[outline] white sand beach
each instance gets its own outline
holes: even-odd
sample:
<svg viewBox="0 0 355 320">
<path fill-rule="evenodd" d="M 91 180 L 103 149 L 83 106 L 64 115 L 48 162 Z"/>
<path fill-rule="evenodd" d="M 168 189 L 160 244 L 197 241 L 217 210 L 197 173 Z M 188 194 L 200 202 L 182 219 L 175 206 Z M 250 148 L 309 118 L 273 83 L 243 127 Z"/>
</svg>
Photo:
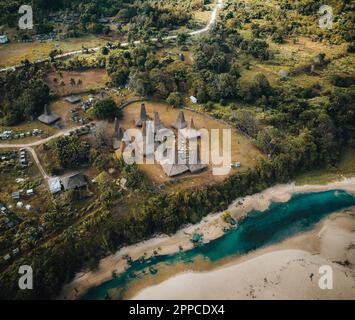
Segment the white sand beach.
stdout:
<svg viewBox="0 0 355 320">
<path fill-rule="evenodd" d="M 115 254 L 102 259 L 97 270 L 91 271 L 84 271 L 77 274 L 72 282 L 64 286 L 59 299 L 76 299 L 83 295 L 88 289 L 111 279 L 113 271 L 120 273 L 124 271 L 127 263 L 123 256 L 127 253 L 134 261 L 146 253 L 147 258 L 152 255 L 154 250 L 161 254 L 176 253 L 181 245 L 184 251 L 192 248 L 191 235 L 195 232 L 203 234 L 204 243 L 213 240 L 223 235 L 226 224 L 221 217 L 222 211 L 208 216 L 202 220 L 199 224 L 187 226 L 182 229 L 172 236 L 158 236 L 150 240 L 122 248 Z M 257 194 L 237 199 L 229 206 L 228 211 L 236 218 L 242 217 L 253 209 L 262 211 L 266 210 L 271 202 L 285 202 L 289 200 L 294 193 L 311 192 L 317 192 L 337 189 L 355 193 L 355 178 L 351 178 L 325 185 L 314 185 L 296 186 L 294 183 L 282 185 L 277 185 Z"/>
<path fill-rule="evenodd" d="M 148 287 L 137 294 L 133 299 L 141 300 L 150 299 L 179 299 L 183 300 L 198 299 L 329 299 L 355 299 L 355 209 L 350 213 L 342 213 L 333 215 L 323 223 L 319 230 L 310 232 L 264 250 L 257 251 L 243 258 L 244 262 L 236 262 L 212 271 L 199 273 L 195 272 L 188 272 L 177 275 L 157 285 Z M 325 265 L 331 266 L 333 273 L 333 289 L 321 289 L 318 283 L 322 275 L 319 271 L 319 267 Z M 285 249 L 295 247 L 303 248 L 311 251 L 296 249 Z M 348 265 L 344 265 L 347 260 Z"/>
</svg>

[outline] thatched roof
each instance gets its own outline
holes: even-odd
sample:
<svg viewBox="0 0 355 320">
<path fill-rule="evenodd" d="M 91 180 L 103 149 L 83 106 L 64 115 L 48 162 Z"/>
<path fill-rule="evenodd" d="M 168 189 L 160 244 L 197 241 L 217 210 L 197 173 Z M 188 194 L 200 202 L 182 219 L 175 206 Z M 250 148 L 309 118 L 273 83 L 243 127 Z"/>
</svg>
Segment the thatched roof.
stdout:
<svg viewBox="0 0 355 320">
<path fill-rule="evenodd" d="M 118 120 L 119 119 L 115 118 L 114 129 L 113 142 L 113 146 L 114 150 L 116 150 L 120 148 L 121 143 L 124 136 L 124 132 L 123 128 L 121 128 L 118 122 Z"/>
<path fill-rule="evenodd" d="M 160 130 L 165 128 L 160 119 L 159 114 L 158 112 L 154 112 L 154 131 L 157 132 Z"/>
<path fill-rule="evenodd" d="M 77 96 L 72 96 L 74 95 L 70 96 L 69 96 L 65 98 L 66 101 L 72 104 L 73 104 L 77 103 L 81 101 L 81 98 Z"/>
<path fill-rule="evenodd" d="M 137 143 L 136 148 L 137 146 L 137 150 L 145 156 L 149 155 L 154 154 L 154 146 L 155 148 L 154 139 L 154 126 L 153 121 L 145 121 L 144 123 L 143 121 L 142 134 L 142 138 L 141 136 L 142 141 L 138 138 L 137 142 L 142 142 L 142 144 L 143 150 L 139 147 L 139 143 Z"/>
<path fill-rule="evenodd" d="M 191 165 L 189 162 L 188 166 L 189 169 L 191 173 L 196 173 L 201 171 L 207 168 L 207 164 L 205 164 L 201 163 L 201 156 L 200 147 L 198 144 L 197 147 L 195 150 L 191 150 L 190 153 L 189 161 L 191 160 Z"/>
<path fill-rule="evenodd" d="M 117 117 L 115 117 L 114 122 L 114 132 L 116 132 L 118 130 L 119 126 L 119 122 Z"/>
<path fill-rule="evenodd" d="M 144 102 L 143 104 L 142 102 L 141 106 L 139 119 L 136 122 L 136 126 L 138 127 L 142 127 L 144 122 L 148 119 L 148 118 L 146 110 Z"/>
<path fill-rule="evenodd" d="M 189 164 L 188 167 L 190 172 L 193 173 L 197 173 L 202 171 L 207 168 L 207 165 L 205 164 L 198 163 L 200 164 Z"/>
<path fill-rule="evenodd" d="M 197 131 L 194 122 L 193 117 L 191 117 L 189 125 L 187 128 L 184 128 L 180 130 L 180 134 L 186 139 L 195 139 L 201 136 L 200 132 Z"/>
<path fill-rule="evenodd" d="M 49 124 L 48 125 L 52 124 L 60 119 L 60 117 L 56 114 L 51 112 L 49 105 L 46 104 L 44 107 L 44 113 L 40 116 L 38 118 L 39 121 L 45 124 Z"/>
<path fill-rule="evenodd" d="M 165 137 L 174 137 L 174 133 L 170 130 L 166 128 L 163 128 L 159 130 L 156 132 L 155 138 L 155 141 L 159 142 L 163 142 Z"/>
<path fill-rule="evenodd" d="M 87 181 L 86 177 L 82 173 L 78 173 L 78 174 L 73 175 L 62 178 L 61 182 L 65 190 L 75 189 L 83 187 L 87 185 Z"/>
<path fill-rule="evenodd" d="M 189 168 L 184 164 L 166 164 L 162 163 L 161 165 L 163 169 L 163 170 L 167 176 L 171 177 L 183 174 L 184 173 L 189 171 Z"/>
<path fill-rule="evenodd" d="M 179 115 L 177 119 L 172 125 L 172 127 L 178 130 L 186 128 L 188 125 L 188 124 L 185 119 L 185 117 L 183 111 L 181 111 L 180 110 Z"/>
</svg>

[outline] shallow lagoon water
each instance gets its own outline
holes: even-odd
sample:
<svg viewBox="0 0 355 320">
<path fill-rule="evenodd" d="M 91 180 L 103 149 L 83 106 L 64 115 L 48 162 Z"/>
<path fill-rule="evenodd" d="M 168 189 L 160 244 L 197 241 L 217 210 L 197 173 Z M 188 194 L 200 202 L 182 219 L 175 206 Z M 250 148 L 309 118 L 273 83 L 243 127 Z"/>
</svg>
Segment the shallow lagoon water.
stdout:
<svg viewBox="0 0 355 320">
<path fill-rule="evenodd" d="M 239 256 L 260 248 L 273 244 L 278 243 L 297 234 L 311 230 L 323 219 L 330 214 L 350 207 L 355 206 L 355 196 L 340 190 L 333 190 L 324 192 L 295 194 L 288 202 L 282 203 L 275 202 L 270 205 L 268 209 L 262 212 L 258 211 L 254 211 L 250 212 L 237 228 L 227 233 L 223 236 L 206 244 L 194 248 L 184 252 L 167 255 L 155 256 L 143 261 L 134 261 L 127 270 L 110 280 L 96 287 L 90 289 L 81 299 L 104 299 L 111 290 L 119 289 L 120 294 L 115 296 L 120 297 L 136 279 L 141 279 L 150 275 L 149 267 L 155 267 L 159 270 L 158 265 L 167 264 L 172 268 L 178 263 L 193 264 L 196 257 L 202 257 L 212 263 L 216 263 L 228 257 Z"/>
</svg>

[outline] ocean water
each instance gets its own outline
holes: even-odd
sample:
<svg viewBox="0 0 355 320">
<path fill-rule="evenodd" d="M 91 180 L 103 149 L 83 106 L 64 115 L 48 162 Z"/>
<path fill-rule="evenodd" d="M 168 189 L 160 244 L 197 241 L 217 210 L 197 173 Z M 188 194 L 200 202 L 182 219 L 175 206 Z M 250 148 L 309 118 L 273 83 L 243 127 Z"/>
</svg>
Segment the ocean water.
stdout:
<svg viewBox="0 0 355 320">
<path fill-rule="evenodd" d="M 202 257 L 212 262 L 217 262 L 227 257 L 242 255 L 254 250 L 273 244 L 280 242 L 290 237 L 313 229 L 317 223 L 330 214 L 340 210 L 355 206 L 355 196 L 340 190 L 333 190 L 324 192 L 295 194 L 287 203 L 271 203 L 270 207 L 265 211 L 253 211 L 239 224 L 238 228 L 227 233 L 222 237 L 203 245 L 194 248 L 188 251 L 169 255 L 156 256 L 144 261 L 134 261 L 127 270 L 108 281 L 96 287 L 90 289 L 81 299 L 102 299 L 106 298 L 110 290 L 117 289 L 123 294 L 133 281 L 144 278 L 148 273 L 151 277 L 149 268 L 154 267 L 162 263 L 172 265 L 175 263 L 192 263 L 196 257 Z"/>
</svg>

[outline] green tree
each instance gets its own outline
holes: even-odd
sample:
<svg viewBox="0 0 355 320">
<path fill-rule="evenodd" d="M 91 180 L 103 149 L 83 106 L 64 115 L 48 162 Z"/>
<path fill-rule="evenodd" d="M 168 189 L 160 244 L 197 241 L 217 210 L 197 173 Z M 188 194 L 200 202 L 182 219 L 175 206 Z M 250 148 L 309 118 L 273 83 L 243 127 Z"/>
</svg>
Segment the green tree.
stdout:
<svg viewBox="0 0 355 320">
<path fill-rule="evenodd" d="M 114 100 L 110 97 L 102 99 L 94 104 L 94 113 L 96 117 L 100 120 L 110 120 L 108 121 L 114 120 L 117 116 L 117 118 L 121 118 L 122 116 L 122 112 L 117 106 Z"/>
<path fill-rule="evenodd" d="M 173 92 L 171 93 L 170 93 L 167 99 L 167 102 L 174 107 L 178 108 L 182 106 L 183 104 L 183 99 L 182 95 L 178 92 Z"/>
<path fill-rule="evenodd" d="M 66 137 L 62 137 L 58 139 L 52 144 L 51 148 L 55 157 L 56 162 L 61 168 L 68 169 L 73 169 L 78 167 L 83 164 L 87 163 L 89 159 L 90 146 L 86 143 L 82 141 L 76 136 L 70 136 Z"/>
</svg>

